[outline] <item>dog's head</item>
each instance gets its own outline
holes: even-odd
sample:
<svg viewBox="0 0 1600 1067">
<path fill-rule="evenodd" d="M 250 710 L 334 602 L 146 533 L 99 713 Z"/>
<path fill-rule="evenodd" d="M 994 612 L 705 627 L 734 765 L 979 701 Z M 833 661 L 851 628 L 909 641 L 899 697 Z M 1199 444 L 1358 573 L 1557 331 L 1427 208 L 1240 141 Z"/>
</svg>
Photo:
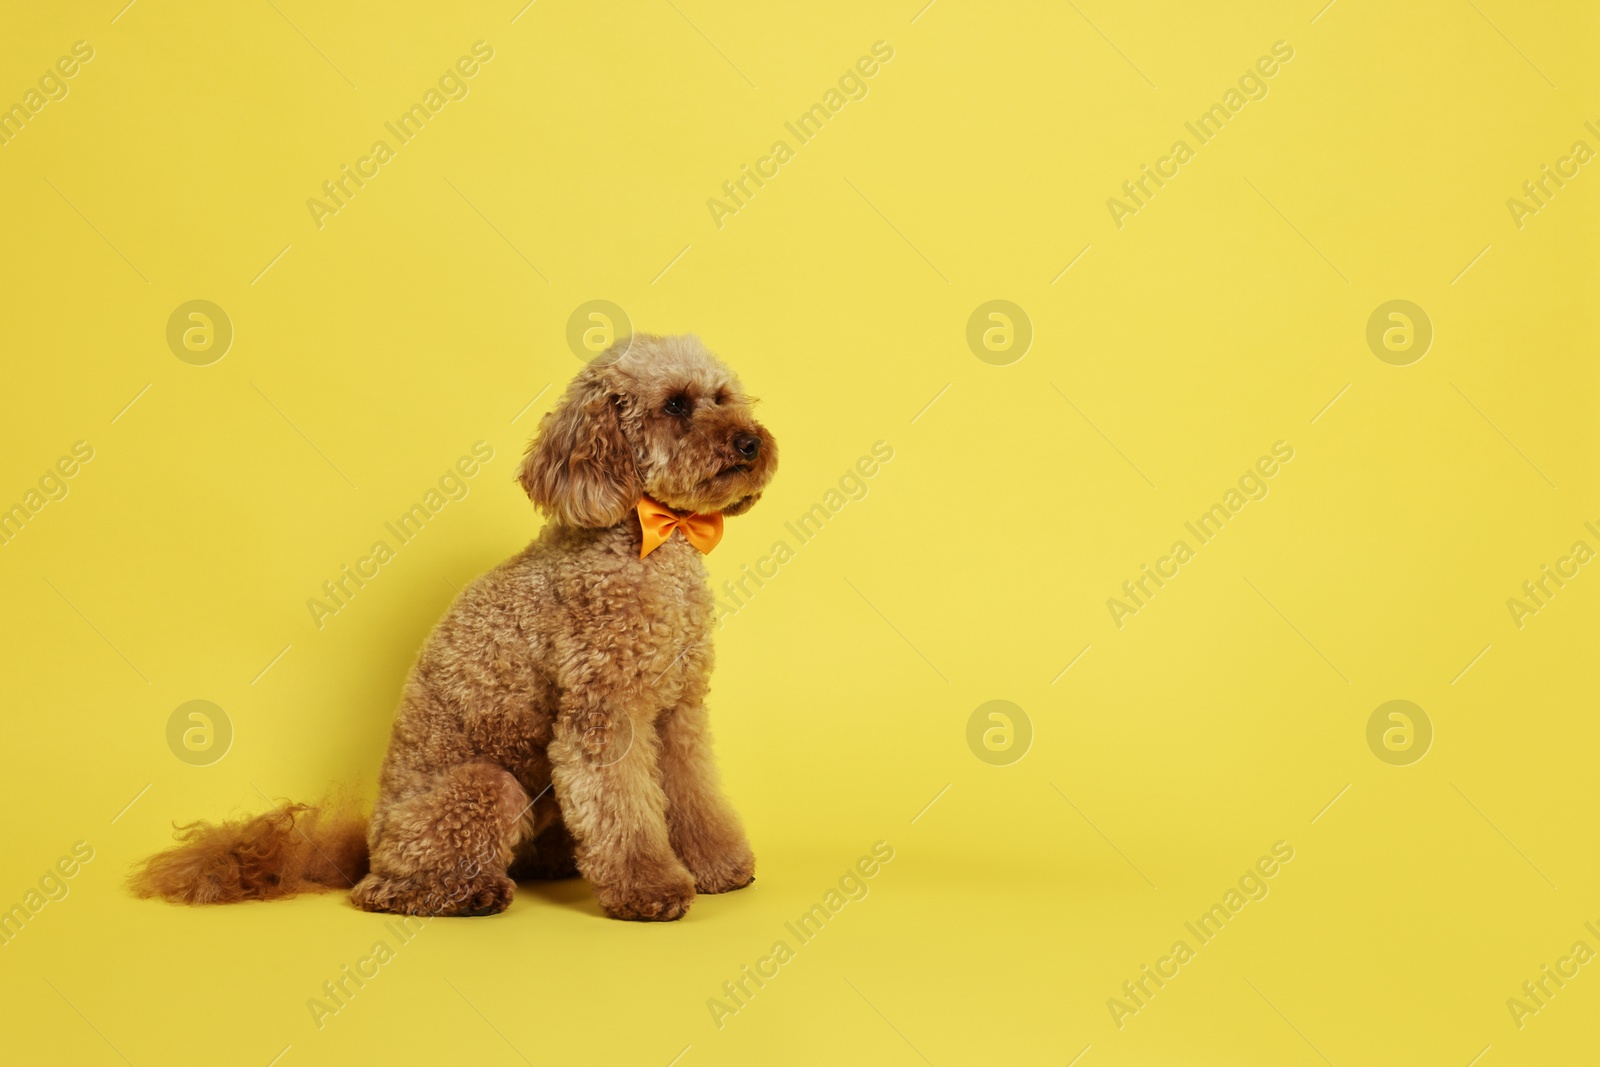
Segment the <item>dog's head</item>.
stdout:
<svg viewBox="0 0 1600 1067">
<path fill-rule="evenodd" d="M 544 417 L 519 471 L 519 481 L 536 505 L 557 522 L 586 527 L 608 527 L 621 521 L 645 494 L 675 510 L 736 515 L 753 507 L 777 468 L 777 449 L 772 435 L 752 417 L 752 401 L 731 371 L 709 353 L 695 336 L 663 337 L 636 334 L 600 356 L 573 379 L 560 403 Z"/>
</svg>

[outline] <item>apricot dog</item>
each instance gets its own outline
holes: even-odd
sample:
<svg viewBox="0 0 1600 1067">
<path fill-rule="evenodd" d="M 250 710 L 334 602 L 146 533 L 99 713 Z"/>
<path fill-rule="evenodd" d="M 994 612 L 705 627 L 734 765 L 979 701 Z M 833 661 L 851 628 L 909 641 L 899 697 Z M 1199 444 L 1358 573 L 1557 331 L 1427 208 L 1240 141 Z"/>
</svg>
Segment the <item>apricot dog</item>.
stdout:
<svg viewBox="0 0 1600 1067">
<path fill-rule="evenodd" d="M 274 898 L 321 887 L 353 887 L 351 899 L 363 909 L 421 915 L 484 915 L 506 909 L 518 878 L 585 876 L 606 912 L 619 919 L 670 920 L 683 916 L 697 894 L 737 889 L 753 881 L 754 858 L 739 821 L 717 784 L 705 704 L 712 664 L 713 599 L 700 553 L 688 533 L 752 508 L 777 468 L 777 449 L 736 377 L 693 337 L 638 336 L 619 343 L 580 372 L 542 423 L 519 471 L 520 484 L 549 520 L 534 543 L 466 588 L 428 638 L 404 688 L 365 841 L 359 820 L 304 805 L 286 805 L 255 818 L 179 828 L 180 846 L 149 858 L 131 879 L 139 894 L 195 903 Z M 641 514 L 656 504 L 655 516 L 686 521 L 648 554 Z"/>
</svg>

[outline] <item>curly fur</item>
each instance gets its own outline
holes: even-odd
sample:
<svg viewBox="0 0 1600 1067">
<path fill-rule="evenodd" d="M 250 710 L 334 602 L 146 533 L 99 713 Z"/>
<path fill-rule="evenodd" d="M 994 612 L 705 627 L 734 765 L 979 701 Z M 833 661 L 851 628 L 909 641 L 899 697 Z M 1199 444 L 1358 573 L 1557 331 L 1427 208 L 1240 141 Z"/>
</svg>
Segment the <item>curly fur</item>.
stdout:
<svg viewBox="0 0 1600 1067">
<path fill-rule="evenodd" d="M 200 821 L 175 827 L 175 837 L 181 844 L 146 859 L 130 876 L 130 887 L 141 897 L 159 896 L 182 903 L 204 904 L 285 898 L 310 889 L 351 888 L 368 872 L 365 818 L 347 812 L 285 802 L 268 813 L 215 824 Z"/>
<path fill-rule="evenodd" d="M 517 877 L 586 877 L 607 913 L 625 919 L 666 920 L 682 916 L 696 895 L 737 889 L 754 880 L 754 858 L 738 818 L 718 787 L 705 706 L 712 663 L 713 600 L 700 554 L 677 534 L 642 561 L 636 504 L 643 493 L 676 510 L 738 515 L 754 505 L 777 468 L 777 449 L 736 377 L 693 337 L 638 336 L 620 343 L 577 375 L 559 405 L 544 417 L 517 477 L 549 521 L 532 545 L 467 587 L 429 637 L 404 687 L 367 835 L 369 868 L 351 894 L 364 909 L 423 915 L 487 915 L 509 906 Z M 245 822 L 187 828 L 181 846 L 146 861 L 139 890 L 193 903 L 270 897 L 333 883 L 293 840 L 316 811 L 295 805 Z M 340 851 L 336 867 L 355 875 L 356 856 Z"/>
</svg>

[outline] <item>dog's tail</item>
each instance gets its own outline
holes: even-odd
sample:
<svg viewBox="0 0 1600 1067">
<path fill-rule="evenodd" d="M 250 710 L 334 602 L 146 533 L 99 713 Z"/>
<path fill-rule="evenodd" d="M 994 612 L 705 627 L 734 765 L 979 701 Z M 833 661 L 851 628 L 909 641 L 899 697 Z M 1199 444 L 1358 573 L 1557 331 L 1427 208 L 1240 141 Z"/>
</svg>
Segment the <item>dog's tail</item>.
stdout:
<svg viewBox="0 0 1600 1067">
<path fill-rule="evenodd" d="M 366 820 L 347 806 L 323 807 L 285 802 L 263 814 L 213 824 L 203 821 L 174 826 L 177 846 L 149 857 L 130 874 L 129 887 L 140 897 L 158 897 L 185 904 L 208 904 L 285 898 L 302 892 L 352 888 L 368 871 L 368 849 L 365 836 Z"/>
</svg>

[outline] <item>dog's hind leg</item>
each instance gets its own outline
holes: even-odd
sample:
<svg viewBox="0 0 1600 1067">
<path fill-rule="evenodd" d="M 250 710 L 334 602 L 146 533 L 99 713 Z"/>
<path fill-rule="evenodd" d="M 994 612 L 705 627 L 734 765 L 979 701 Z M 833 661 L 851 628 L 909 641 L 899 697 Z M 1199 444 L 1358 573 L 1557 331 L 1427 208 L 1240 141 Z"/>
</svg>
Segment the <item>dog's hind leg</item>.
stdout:
<svg viewBox="0 0 1600 1067">
<path fill-rule="evenodd" d="M 460 765 L 436 775 L 426 790 L 386 804 L 382 798 L 373 818 L 371 840 L 372 871 L 352 890 L 352 900 L 364 910 L 435 916 L 494 914 L 509 906 L 516 886 L 505 872 L 528 826 L 529 796 L 512 774 L 500 767 L 483 761 Z"/>
</svg>

